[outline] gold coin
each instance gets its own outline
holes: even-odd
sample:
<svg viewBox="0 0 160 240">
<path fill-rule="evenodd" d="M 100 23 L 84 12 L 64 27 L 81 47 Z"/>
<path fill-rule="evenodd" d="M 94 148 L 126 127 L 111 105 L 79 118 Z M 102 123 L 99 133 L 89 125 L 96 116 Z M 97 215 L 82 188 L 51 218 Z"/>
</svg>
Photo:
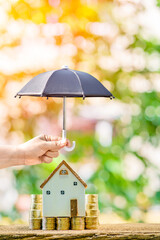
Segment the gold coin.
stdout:
<svg viewBox="0 0 160 240">
<path fill-rule="evenodd" d="M 98 217 L 96 217 L 92 219 L 87 219 L 84 221 L 89 222 L 93 222 L 98 220 Z M 88 216 L 87 215 L 87 217 L 88 217 Z"/>
<path fill-rule="evenodd" d="M 29 213 L 30 217 L 31 218 L 42 218 L 42 211 L 40 210 L 30 210 L 30 215 Z"/>
<path fill-rule="evenodd" d="M 68 217 L 58 217 L 56 219 L 58 224 L 59 223 L 66 223 L 70 222 L 70 218 Z"/>
<path fill-rule="evenodd" d="M 43 217 L 43 225 L 42 223 L 43 227 L 43 230 L 55 230 L 56 222 L 55 220 L 57 220 L 53 217 Z"/>
<path fill-rule="evenodd" d="M 98 217 L 96 216 L 89 217 L 91 216 L 86 216 L 85 222 L 88 223 L 93 224 L 91 223 L 95 224 L 93 223 L 98 223 L 99 221 Z"/>
<path fill-rule="evenodd" d="M 42 204 L 40 203 L 31 203 L 31 209 L 34 210 L 32 209 L 37 210 L 42 210 Z"/>
<path fill-rule="evenodd" d="M 55 229 L 60 230 L 69 230 L 70 229 L 70 225 L 57 225 L 57 228 Z"/>
<path fill-rule="evenodd" d="M 99 225 L 99 222 L 86 222 L 86 225 L 89 226 L 95 225 Z"/>
<path fill-rule="evenodd" d="M 58 217 L 56 218 L 57 230 L 66 230 L 70 229 L 70 218 L 68 217 Z"/>
<path fill-rule="evenodd" d="M 43 220 L 47 222 L 47 223 L 51 223 L 56 222 L 55 219 L 55 218 L 50 219 L 46 218 Z"/>
<path fill-rule="evenodd" d="M 88 226 L 87 224 L 85 228 L 88 229 L 98 229 L 98 225 L 90 225 Z"/>
<path fill-rule="evenodd" d="M 85 222 L 81 223 L 71 223 L 72 225 L 77 226 L 81 226 L 85 224 Z"/>
<path fill-rule="evenodd" d="M 83 225 L 71 225 L 71 229 L 74 230 L 84 230 L 85 228 L 85 226 Z"/>
<path fill-rule="evenodd" d="M 42 229 L 42 219 L 38 218 L 40 219 L 32 218 L 30 218 L 29 221 L 29 229 L 33 230 L 37 230 Z"/>
<path fill-rule="evenodd" d="M 99 225 L 99 219 L 93 219 L 95 220 L 85 221 L 86 225 L 90 226 L 95 225 Z"/>
<path fill-rule="evenodd" d="M 71 220 L 72 223 L 79 223 L 84 222 L 84 217 L 72 217 Z"/>
<path fill-rule="evenodd" d="M 96 203 L 89 203 L 86 205 L 86 209 L 90 209 L 97 210 L 98 208 L 98 204 Z"/>
<path fill-rule="evenodd" d="M 90 222 L 86 222 L 85 221 L 86 225 L 92 225 L 90 226 L 95 225 L 99 224 L 99 221 L 94 221 Z"/>
<path fill-rule="evenodd" d="M 86 216 L 98 216 L 99 214 L 99 210 L 97 209 L 87 209 L 86 212 Z"/>
<path fill-rule="evenodd" d="M 42 199 L 42 194 L 31 194 L 31 198 L 37 200 L 38 199 Z"/>
<path fill-rule="evenodd" d="M 98 217 L 96 216 L 87 216 L 86 215 L 85 220 L 91 220 L 98 219 Z"/>
<path fill-rule="evenodd" d="M 31 201 L 35 203 L 42 203 L 42 194 L 37 194 L 39 195 L 32 194 L 31 197 Z"/>
<path fill-rule="evenodd" d="M 85 227 L 85 223 L 84 219 L 85 221 L 84 217 L 72 217 L 71 220 L 71 229 L 74 230 L 83 230 Z"/>
<path fill-rule="evenodd" d="M 93 220 L 91 221 L 86 221 L 85 223 L 89 225 L 99 224 L 99 221 L 97 220 Z"/>
<path fill-rule="evenodd" d="M 94 203 L 98 203 L 98 194 L 88 194 L 87 197 L 87 202 Z"/>
</svg>

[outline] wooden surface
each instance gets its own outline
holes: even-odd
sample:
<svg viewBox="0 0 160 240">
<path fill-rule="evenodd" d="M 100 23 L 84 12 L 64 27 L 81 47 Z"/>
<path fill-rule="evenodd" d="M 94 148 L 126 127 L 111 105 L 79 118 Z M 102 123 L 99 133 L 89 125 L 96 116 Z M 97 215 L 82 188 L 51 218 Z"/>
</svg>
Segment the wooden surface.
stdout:
<svg viewBox="0 0 160 240">
<path fill-rule="evenodd" d="M 137 239 L 156 239 L 160 240 L 160 224 L 109 224 L 105 225 L 101 225 L 98 230 L 92 230 L 76 231 L 72 230 L 66 231 L 57 231 L 55 230 L 51 231 L 35 230 L 33 231 L 29 230 L 28 226 L 20 225 L 0 226 L 0 239 L 6 240 L 10 239 L 37 240 L 43 239 L 48 240 L 57 239 L 61 240 L 63 239 L 82 240 L 101 239 L 99 240 L 112 239 L 121 240 L 132 239 L 136 240 Z"/>
</svg>

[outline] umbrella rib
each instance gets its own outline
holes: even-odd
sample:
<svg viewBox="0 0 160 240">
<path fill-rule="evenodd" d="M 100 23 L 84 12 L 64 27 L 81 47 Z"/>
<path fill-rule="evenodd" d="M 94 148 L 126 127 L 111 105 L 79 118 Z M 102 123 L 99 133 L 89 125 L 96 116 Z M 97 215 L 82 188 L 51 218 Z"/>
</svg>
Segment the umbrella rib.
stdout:
<svg viewBox="0 0 160 240">
<path fill-rule="evenodd" d="M 67 69 L 72 72 L 73 72 L 76 76 L 79 82 L 80 86 L 82 90 L 83 99 L 85 99 L 85 96 L 82 86 L 80 79 L 77 73 L 70 69 Z"/>
</svg>

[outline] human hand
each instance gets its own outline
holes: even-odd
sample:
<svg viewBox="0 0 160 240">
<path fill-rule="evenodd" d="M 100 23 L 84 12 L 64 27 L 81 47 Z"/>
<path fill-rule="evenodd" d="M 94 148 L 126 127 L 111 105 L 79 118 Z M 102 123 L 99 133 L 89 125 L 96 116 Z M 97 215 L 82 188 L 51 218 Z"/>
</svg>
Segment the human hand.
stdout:
<svg viewBox="0 0 160 240">
<path fill-rule="evenodd" d="M 70 143 L 68 139 L 62 141 L 62 138 L 60 137 L 56 137 L 45 135 L 41 135 L 39 136 L 34 138 L 23 144 L 19 145 L 17 150 L 18 150 L 20 154 L 19 155 L 24 165 L 34 165 L 42 163 L 48 163 L 52 162 L 53 158 L 54 158 L 58 157 L 59 153 L 59 150 L 63 148 L 65 146 L 70 146 Z"/>
</svg>

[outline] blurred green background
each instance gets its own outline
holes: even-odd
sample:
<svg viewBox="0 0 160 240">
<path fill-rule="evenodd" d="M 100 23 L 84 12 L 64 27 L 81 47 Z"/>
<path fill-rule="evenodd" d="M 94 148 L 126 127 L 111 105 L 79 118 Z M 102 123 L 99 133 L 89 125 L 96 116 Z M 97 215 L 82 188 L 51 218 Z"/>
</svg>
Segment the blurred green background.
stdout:
<svg viewBox="0 0 160 240">
<path fill-rule="evenodd" d="M 76 99 L 67 99 L 67 119 L 68 139 L 76 141 L 76 149 L 70 153 L 62 152 L 60 156 L 50 164 L 44 164 L 29 167 L 23 166 L 0 170 L 0 209 L 1 223 L 5 224 L 27 221 L 31 194 L 41 193 L 39 186 L 43 181 L 53 170 L 61 160 L 66 159 L 88 184 L 87 193 L 99 193 L 100 222 L 122 222 L 126 221 L 139 222 L 160 222 L 160 170 L 160 108 L 159 104 L 160 96 L 160 32 L 159 28 L 160 16 L 159 2 L 144 0 L 117 0 L 113 1 L 99 0 L 79 0 L 75 1 L 67 0 L 0 0 L 0 123 L 1 129 L 0 144 L 20 144 L 41 133 L 61 136 L 62 116 L 62 99 L 46 99 L 27 97 L 15 100 L 14 95 L 34 76 L 42 72 L 57 69 L 67 64 L 70 68 L 87 72 L 98 78 L 112 93 L 116 98 L 112 101 L 104 98 Z"/>
</svg>

